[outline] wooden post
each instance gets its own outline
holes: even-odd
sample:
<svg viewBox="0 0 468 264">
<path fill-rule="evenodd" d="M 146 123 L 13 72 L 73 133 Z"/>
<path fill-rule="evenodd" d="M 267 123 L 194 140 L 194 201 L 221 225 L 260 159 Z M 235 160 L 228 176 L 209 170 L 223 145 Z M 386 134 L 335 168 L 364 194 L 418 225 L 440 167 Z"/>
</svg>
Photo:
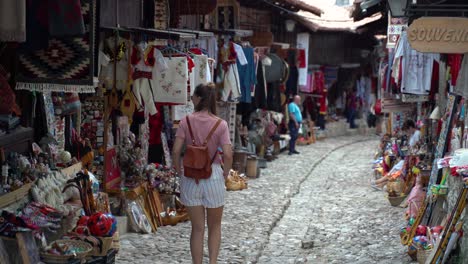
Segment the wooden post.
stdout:
<svg viewBox="0 0 468 264">
<path fill-rule="evenodd" d="M 32 232 L 21 232 L 16 234 L 16 236 L 20 253 L 23 264 L 35 264 L 40 263 L 40 261 L 39 250 L 37 246 L 34 238 L 32 234 Z"/>
</svg>

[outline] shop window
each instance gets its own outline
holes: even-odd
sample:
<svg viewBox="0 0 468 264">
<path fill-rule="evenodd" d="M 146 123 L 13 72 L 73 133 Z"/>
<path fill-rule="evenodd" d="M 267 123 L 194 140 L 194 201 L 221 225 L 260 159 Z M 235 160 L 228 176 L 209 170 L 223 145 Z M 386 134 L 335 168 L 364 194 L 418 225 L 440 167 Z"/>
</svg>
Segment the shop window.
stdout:
<svg viewBox="0 0 468 264">
<path fill-rule="evenodd" d="M 239 5 L 236 1 L 228 0 L 221 0 L 223 1 L 218 1 L 218 5 L 214 13 L 215 21 L 215 27 L 218 29 L 235 29 L 239 27 Z"/>
</svg>

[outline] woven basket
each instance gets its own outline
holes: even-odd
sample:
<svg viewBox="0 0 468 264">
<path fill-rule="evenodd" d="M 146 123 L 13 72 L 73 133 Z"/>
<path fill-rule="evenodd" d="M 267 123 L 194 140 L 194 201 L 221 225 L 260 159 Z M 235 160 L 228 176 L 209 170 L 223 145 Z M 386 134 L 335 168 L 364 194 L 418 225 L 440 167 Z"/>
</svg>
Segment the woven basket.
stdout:
<svg viewBox="0 0 468 264">
<path fill-rule="evenodd" d="M 417 260 L 419 264 L 425 264 L 428 257 L 431 255 L 432 251 L 433 250 L 428 250 L 418 249 L 417 252 Z"/>
<path fill-rule="evenodd" d="M 114 237 L 95 237 L 98 238 L 102 241 L 102 246 L 100 247 L 94 247 L 92 252 L 89 253 L 93 256 L 106 256 L 108 252 L 112 247 L 114 241 Z M 115 237 L 115 234 L 114 235 Z"/>
<path fill-rule="evenodd" d="M 405 199 L 408 196 L 406 195 L 402 196 L 392 197 L 391 196 L 387 197 L 391 205 L 395 207 L 400 205 Z"/>
<path fill-rule="evenodd" d="M 244 178 L 243 178 L 235 171 L 231 171 L 229 176 L 225 179 L 225 185 L 227 190 L 230 191 L 237 191 L 242 190 L 247 188 L 247 184 Z"/>
<path fill-rule="evenodd" d="M 242 183 L 240 181 L 226 180 L 225 184 L 228 191 L 235 191 L 242 190 Z"/>
<path fill-rule="evenodd" d="M 69 263 L 69 260 L 74 259 L 78 259 L 82 260 L 86 258 L 86 257 L 93 249 L 91 245 L 86 242 L 81 241 L 77 240 L 58 240 L 53 243 L 55 243 L 65 245 L 72 247 L 83 248 L 82 252 L 78 253 L 74 255 L 56 255 L 45 252 L 40 253 L 41 257 L 44 262 L 57 263 Z"/>
<path fill-rule="evenodd" d="M 169 226 L 174 226 L 181 222 L 183 222 L 189 220 L 189 217 L 187 212 L 178 212 L 176 216 L 167 216 L 162 218 L 163 220 L 163 225 L 166 226 L 171 225 Z"/>
</svg>

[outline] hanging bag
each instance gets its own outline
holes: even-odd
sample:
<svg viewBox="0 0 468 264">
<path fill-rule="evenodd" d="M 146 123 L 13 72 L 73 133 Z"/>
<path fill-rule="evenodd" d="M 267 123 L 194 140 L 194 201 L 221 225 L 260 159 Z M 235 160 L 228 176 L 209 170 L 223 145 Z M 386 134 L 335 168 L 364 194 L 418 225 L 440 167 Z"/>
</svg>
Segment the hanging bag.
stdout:
<svg viewBox="0 0 468 264">
<path fill-rule="evenodd" d="M 202 145 L 196 145 L 190 122 L 188 115 L 186 118 L 192 143 L 191 145 L 187 145 L 183 161 L 184 169 L 184 176 L 195 179 L 196 183 L 198 184 L 200 179 L 206 179 L 210 178 L 212 171 L 211 166 L 215 158 L 217 153 L 211 158 L 210 157 L 208 149 L 207 144 L 213 134 L 221 122 L 221 119 L 219 119 L 209 133 Z"/>
</svg>

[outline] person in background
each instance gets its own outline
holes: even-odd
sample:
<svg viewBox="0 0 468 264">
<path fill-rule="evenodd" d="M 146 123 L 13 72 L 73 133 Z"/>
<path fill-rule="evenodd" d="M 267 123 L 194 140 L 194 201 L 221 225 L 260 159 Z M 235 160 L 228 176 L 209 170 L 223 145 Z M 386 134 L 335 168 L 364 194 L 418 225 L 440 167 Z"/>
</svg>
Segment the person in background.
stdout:
<svg viewBox="0 0 468 264">
<path fill-rule="evenodd" d="M 406 133 L 409 138 L 409 142 L 408 143 L 409 147 L 413 148 L 419 144 L 420 142 L 421 136 L 421 132 L 417 129 L 414 121 L 412 120 L 406 120 L 404 124 L 403 123 L 402 131 Z"/>
<path fill-rule="evenodd" d="M 335 102 L 336 110 L 336 114 L 339 116 L 343 115 L 345 110 L 345 105 L 346 93 L 344 92 L 342 92 L 341 95 L 339 95 Z"/>
<path fill-rule="evenodd" d="M 212 264 L 217 263 L 221 240 L 221 223 L 225 198 L 225 179 L 229 174 L 232 167 L 233 158 L 232 149 L 227 122 L 223 120 L 216 129 L 207 144 L 210 157 L 214 157 L 212 164 L 212 174 L 210 178 L 206 179 L 202 179 L 197 183 L 195 179 L 186 176 L 182 174 L 181 154 L 184 145 L 192 144 L 192 140 L 186 117 L 179 124 L 173 149 L 173 162 L 180 179 L 181 201 L 187 208 L 192 225 L 190 240 L 190 246 L 193 264 L 203 264 L 205 220 L 208 226 L 208 241 L 209 263 Z M 220 118 L 216 116 L 216 89 L 214 83 L 197 85 L 192 98 L 196 111 L 188 116 L 196 143 L 201 145 Z M 218 148 L 222 148 L 223 154 L 223 160 L 219 159 Z M 223 167 L 220 165 L 223 161 Z"/>
<path fill-rule="evenodd" d="M 354 87 L 349 94 L 348 101 L 347 99 L 348 106 L 347 104 L 348 116 L 348 123 L 350 124 L 350 128 L 353 129 L 357 128 L 355 124 L 355 120 L 357 109 L 357 103 L 356 90 Z"/>
<path fill-rule="evenodd" d="M 301 98 L 298 94 L 294 98 L 293 102 L 292 102 L 288 105 L 288 109 L 290 118 L 288 126 L 291 138 L 290 140 L 289 147 L 289 155 L 298 154 L 300 153 L 295 149 L 296 141 L 298 137 L 299 129 L 302 122 L 302 114 L 299 105 L 301 102 Z"/>
</svg>

